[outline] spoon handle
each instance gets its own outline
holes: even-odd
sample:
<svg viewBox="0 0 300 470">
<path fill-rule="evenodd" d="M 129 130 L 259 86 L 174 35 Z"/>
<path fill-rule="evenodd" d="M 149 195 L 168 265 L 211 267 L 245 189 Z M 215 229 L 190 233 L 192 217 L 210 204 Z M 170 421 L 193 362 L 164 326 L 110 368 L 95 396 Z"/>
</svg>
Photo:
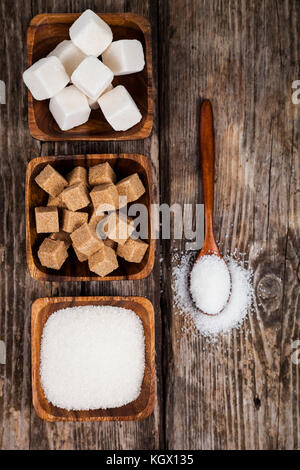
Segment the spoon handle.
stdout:
<svg viewBox="0 0 300 470">
<path fill-rule="evenodd" d="M 200 112 L 200 149 L 202 173 L 202 178 L 204 198 L 205 226 L 205 240 L 201 251 L 201 255 L 214 251 L 219 255 L 219 250 L 216 243 L 214 235 L 213 222 L 214 200 L 214 132 L 212 107 L 209 100 L 204 100 L 201 105 Z"/>
</svg>

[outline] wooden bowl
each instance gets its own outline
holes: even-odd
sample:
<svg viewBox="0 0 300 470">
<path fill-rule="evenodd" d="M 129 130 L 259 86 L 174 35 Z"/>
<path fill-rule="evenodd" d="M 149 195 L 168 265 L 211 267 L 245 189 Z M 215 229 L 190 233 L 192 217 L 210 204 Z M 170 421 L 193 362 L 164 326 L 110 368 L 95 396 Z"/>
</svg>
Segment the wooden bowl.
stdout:
<svg viewBox="0 0 300 470">
<path fill-rule="evenodd" d="M 101 14 L 101 18 L 112 27 L 114 40 L 125 39 L 139 39 L 143 45 L 146 65 L 142 72 L 114 78 L 113 85 L 123 84 L 134 99 L 142 114 L 142 121 L 127 131 L 121 132 L 114 131 L 105 119 L 100 110 L 92 111 L 88 122 L 68 131 L 62 131 L 58 126 L 49 110 L 49 100 L 38 101 L 33 98 L 30 92 L 28 92 L 28 117 L 30 132 L 34 138 L 45 141 L 62 141 L 81 140 L 104 141 L 131 140 L 144 139 L 150 135 L 153 123 L 152 80 L 152 60 L 151 29 L 149 21 L 141 16 L 129 13 L 121 13 L 117 14 Z M 36 16 L 32 19 L 27 32 L 28 67 L 38 60 L 46 56 L 62 41 L 69 38 L 69 29 L 71 25 L 80 15 L 75 13 L 57 14 L 44 13 Z"/>
<path fill-rule="evenodd" d="M 39 298 L 32 304 L 31 325 L 32 363 L 32 388 L 33 404 L 37 414 L 41 418 L 48 421 L 104 421 L 139 420 L 147 418 L 153 411 L 155 399 L 155 346 L 154 323 L 154 310 L 151 302 L 143 297 L 60 297 L 56 298 Z M 40 353 L 41 339 L 44 325 L 51 314 L 60 309 L 77 306 L 85 306 L 88 305 L 106 305 L 120 307 L 130 309 L 136 313 L 140 318 L 143 324 L 145 339 L 145 371 L 140 396 L 134 401 L 121 407 L 108 409 L 86 410 L 75 411 L 63 409 L 55 406 L 47 400 L 41 385 L 40 374 Z"/>
<path fill-rule="evenodd" d="M 105 154 L 99 155 L 53 156 L 38 157 L 30 161 L 27 168 L 26 185 L 26 246 L 27 262 L 30 274 L 35 279 L 43 281 L 101 281 L 142 279 L 148 276 L 153 269 L 155 250 L 155 240 L 151 238 L 151 218 L 152 186 L 152 168 L 149 159 L 142 155 L 120 154 Z M 149 247 L 141 263 L 130 263 L 119 257 L 119 268 L 109 275 L 102 278 L 91 272 L 88 267 L 88 262 L 79 262 L 72 248 L 68 250 L 69 256 L 59 271 L 42 266 L 37 255 L 38 248 L 47 234 L 36 234 L 34 207 L 47 205 L 48 195 L 35 183 L 35 178 L 46 165 L 50 164 L 64 176 L 76 166 L 90 167 L 105 162 L 109 162 L 116 172 L 118 180 L 137 172 L 146 189 L 145 193 L 137 202 L 145 205 L 148 210 L 148 239 Z"/>
</svg>

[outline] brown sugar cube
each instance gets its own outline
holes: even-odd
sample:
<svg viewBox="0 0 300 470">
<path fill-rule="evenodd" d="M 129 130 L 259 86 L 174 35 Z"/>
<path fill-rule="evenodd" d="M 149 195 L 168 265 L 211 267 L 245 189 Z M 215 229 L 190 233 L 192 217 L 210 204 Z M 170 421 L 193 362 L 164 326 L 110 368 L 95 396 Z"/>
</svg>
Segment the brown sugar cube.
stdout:
<svg viewBox="0 0 300 470">
<path fill-rule="evenodd" d="M 89 224 L 96 224 L 101 220 L 104 218 L 104 214 L 101 214 L 97 215 L 97 213 L 96 209 L 93 209 L 92 213 L 89 220 Z"/>
<path fill-rule="evenodd" d="M 94 187 L 90 194 L 93 204 L 95 209 L 102 212 L 116 210 L 119 206 L 119 195 L 116 186 L 112 183 L 108 183 L 106 184 L 102 184 Z"/>
<path fill-rule="evenodd" d="M 58 196 L 54 197 L 50 195 L 49 196 L 47 206 L 50 207 L 66 208 L 66 206 L 62 200 L 61 192 Z"/>
<path fill-rule="evenodd" d="M 123 215 L 114 212 L 106 216 L 103 220 L 103 230 L 107 237 L 112 240 L 121 245 L 123 245 L 133 232 L 134 230 L 133 221 Z"/>
<path fill-rule="evenodd" d="M 84 255 L 78 250 L 73 246 L 73 248 L 77 257 L 80 262 L 83 262 L 88 260 L 88 257 L 85 255 Z"/>
<path fill-rule="evenodd" d="M 89 224 L 92 229 L 98 238 L 99 238 L 96 232 L 96 230 L 98 223 L 106 217 L 105 215 L 98 215 L 100 216 L 95 215 L 96 212 L 95 209 L 90 218 Z M 104 244 L 114 249 L 116 249 L 117 245 L 115 242 L 107 238 L 105 239 L 103 239 Z"/>
<path fill-rule="evenodd" d="M 56 232 L 51 234 L 49 238 L 53 240 L 64 241 L 65 244 L 67 249 L 71 246 L 71 241 L 69 233 L 67 233 L 61 230 L 62 231 Z"/>
<path fill-rule="evenodd" d="M 96 218 L 89 222 L 89 224 L 92 229 L 94 234 L 98 237 L 96 231 L 97 226 L 100 221 L 101 220 L 106 216 L 102 215 L 100 219 Z"/>
<path fill-rule="evenodd" d="M 59 224 L 58 211 L 57 207 L 36 207 L 35 209 L 36 229 L 37 233 L 44 233 L 59 232 Z"/>
<path fill-rule="evenodd" d="M 106 183 L 115 183 L 117 178 L 116 179 L 116 175 L 114 171 L 108 162 L 104 162 L 106 163 L 99 164 L 89 168 L 89 184 L 92 186 L 98 185 Z"/>
<path fill-rule="evenodd" d="M 66 178 L 70 186 L 79 183 L 83 183 L 81 184 L 87 185 L 87 169 L 83 167 L 79 166 L 76 166 L 72 171 L 67 174 Z"/>
<path fill-rule="evenodd" d="M 101 277 L 103 277 L 107 275 L 113 271 L 118 268 L 118 263 L 115 251 L 111 248 L 107 246 L 103 245 L 103 247 L 98 251 L 91 256 L 88 261 L 89 269 L 97 274 Z"/>
<path fill-rule="evenodd" d="M 119 195 L 127 198 L 127 203 L 132 202 L 140 198 L 145 192 L 146 191 L 144 186 L 142 182 L 137 173 L 135 173 L 123 179 L 116 184 Z"/>
<path fill-rule="evenodd" d="M 48 164 L 39 174 L 35 179 L 36 183 L 45 191 L 52 196 L 55 197 L 60 194 L 63 190 L 68 184 L 65 178 L 62 177 L 52 166 Z"/>
<path fill-rule="evenodd" d="M 140 263 L 142 260 L 148 248 L 148 243 L 146 243 L 139 239 L 135 240 L 131 238 L 130 238 L 122 245 L 118 245 L 117 251 L 117 255 L 125 259 L 126 261 L 136 263 Z"/>
<path fill-rule="evenodd" d="M 103 247 L 103 241 L 98 238 L 92 228 L 89 224 L 85 223 L 80 227 L 73 232 L 70 236 L 74 247 L 83 255 L 90 256 L 97 251 Z"/>
<path fill-rule="evenodd" d="M 73 185 L 66 188 L 62 193 L 62 200 L 66 205 L 68 209 L 74 212 L 85 207 L 89 205 L 90 201 L 86 187 L 82 183 L 78 183 Z"/>
<path fill-rule="evenodd" d="M 38 256 L 40 261 L 42 265 L 49 268 L 59 270 L 67 258 L 68 254 L 66 246 L 63 241 L 55 240 L 49 238 L 45 238 L 39 248 L 38 252 Z"/>
<path fill-rule="evenodd" d="M 88 221 L 88 213 L 84 212 L 75 212 L 65 209 L 64 211 L 63 209 L 62 222 L 62 229 L 66 232 L 71 233 L 82 225 Z"/>
<path fill-rule="evenodd" d="M 104 244 L 105 245 L 115 250 L 116 250 L 117 246 L 117 243 L 115 241 L 108 239 L 110 238 L 105 238 L 107 239 L 103 240 Z"/>
</svg>

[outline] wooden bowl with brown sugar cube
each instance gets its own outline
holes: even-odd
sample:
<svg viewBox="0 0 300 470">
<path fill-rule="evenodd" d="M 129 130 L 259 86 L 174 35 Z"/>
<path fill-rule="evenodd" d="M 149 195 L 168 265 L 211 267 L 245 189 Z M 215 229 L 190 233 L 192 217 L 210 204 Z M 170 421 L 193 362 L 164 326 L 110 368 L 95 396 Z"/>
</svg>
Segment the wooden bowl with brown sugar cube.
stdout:
<svg viewBox="0 0 300 470">
<path fill-rule="evenodd" d="M 151 273 L 154 263 L 155 241 L 151 236 L 152 229 L 151 218 L 151 205 L 153 197 L 152 168 L 149 159 L 143 155 L 119 154 L 55 156 L 37 157 L 28 163 L 26 181 L 26 253 L 29 272 L 33 278 L 43 281 L 102 281 L 143 279 Z M 103 205 L 106 210 L 116 202 L 115 193 L 127 197 L 127 212 L 135 202 L 145 208 L 148 230 L 147 239 L 135 240 L 131 236 L 133 229 L 133 219 L 118 211 L 104 212 L 98 215 L 95 208 L 108 201 L 108 206 Z M 108 238 L 104 241 L 94 238 L 99 220 L 105 225 Z M 110 227 L 114 217 L 118 233 L 126 233 L 128 238 L 117 238 Z M 57 216 L 60 220 L 57 228 Z"/>
<path fill-rule="evenodd" d="M 93 110 L 87 122 L 69 130 L 61 130 L 55 121 L 49 109 L 49 100 L 37 101 L 28 90 L 28 117 L 30 133 L 34 138 L 44 141 L 108 141 L 144 139 L 150 135 L 153 123 L 152 76 L 152 58 L 151 29 L 149 21 L 144 17 L 131 13 L 99 14 L 99 16 L 111 27 L 114 41 L 135 39 L 141 42 L 144 51 L 145 61 L 145 67 L 141 72 L 120 76 L 115 76 L 112 83 L 113 86 L 123 85 L 132 97 L 136 104 L 142 116 L 141 121 L 126 131 L 115 131 L 106 120 L 100 109 Z M 80 15 L 79 13 L 44 13 L 36 16 L 31 20 L 27 34 L 28 67 L 46 56 L 54 50 L 59 43 L 69 39 L 69 28 Z"/>
<path fill-rule="evenodd" d="M 155 344 L 154 311 L 150 301 L 142 297 L 58 297 L 54 298 L 39 298 L 32 304 L 31 323 L 32 367 L 32 390 L 33 404 L 37 414 L 40 418 L 50 422 L 57 421 L 110 421 L 139 420 L 147 418 L 153 411 L 155 400 Z M 67 409 L 54 405 L 47 397 L 42 385 L 41 369 L 42 359 L 42 337 L 46 321 L 58 310 L 76 307 L 92 307 L 104 306 L 121 308 L 130 310 L 136 314 L 142 322 L 144 338 L 144 344 L 145 364 L 140 392 L 135 400 L 122 406 L 102 409 Z M 81 374 L 80 370 L 75 373 Z M 66 388 L 70 385 L 68 381 Z M 55 332 L 55 342 L 57 337 Z M 59 348 L 62 354 L 64 352 Z"/>
</svg>

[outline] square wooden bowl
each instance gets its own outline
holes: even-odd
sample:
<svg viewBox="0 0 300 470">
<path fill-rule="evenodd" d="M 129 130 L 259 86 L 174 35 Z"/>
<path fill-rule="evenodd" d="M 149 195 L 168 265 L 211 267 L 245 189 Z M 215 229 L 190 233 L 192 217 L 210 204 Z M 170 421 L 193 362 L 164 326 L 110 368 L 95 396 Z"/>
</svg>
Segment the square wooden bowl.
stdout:
<svg viewBox="0 0 300 470">
<path fill-rule="evenodd" d="M 58 126 L 49 110 L 49 100 L 38 101 L 33 98 L 30 92 L 28 92 L 28 117 L 30 132 L 34 138 L 45 141 L 63 141 L 80 140 L 107 141 L 144 139 L 150 135 L 153 123 L 152 80 L 152 58 L 151 29 L 149 21 L 144 17 L 130 13 L 120 13 L 118 14 L 100 14 L 101 18 L 111 26 L 114 40 L 127 39 L 137 39 L 141 41 L 144 49 L 146 64 L 144 70 L 138 73 L 114 78 L 113 85 L 123 84 L 127 89 L 135 101 L 142 114 L 142 120 L 129 130 L 122 132 L 114 131 L 105 119 L 100 109 L 91 112 L 88 122 L 68 131 L 62 131 Z M 27 32 L 28 67 L 38 60 L 46 56 L 62 41 L 69 38 L 69 29 L 72 24 L 80 15 L 75 13 L 57 14 L 44 13 L 36 16 L 32 19 Z"/>
<path fill-rule="evenodd" d="M 152 303 L 148 300 L 142 297 L 60 297 L 56 298 L 39 298 L 32 304 L 31 323 L 32 369 L 32 388 L 33 404 L 37 414 L 41 418 L 48 421 L 104 421 L 139 420 L 147 418 L 153 411 L 155 399 L 155 347 L 154 314 Z M 46 398 L 41 384 L 40 375 L 40 353 L 41 339 L 44 325 L 51 314 L 58 310 L 71 307 L 88 305 L 106 305 L 130 309 L 136 313 L 140 318 L 143 325 L 145 337 L 145 370 L 140 395 L 136 400 L 128 404 L 118 408 L 90 410 L 71 411 L 54 406 Z"/>
<path fill-rule="evenodd" d="M 151 238 L 151 224 L 152 182 L 152 168 L 149 159 L 143 155 L 121 154 L 105 154 L 99 155 L 52 156 L 39 157 L 30 161 L 27 168 L 26 183 L 26 248 L 27 262 L 30 274 L 35 279 L 43 281 L 94 281 L 131 280 L 142 279 L 148 276 L 153 269 L 155 250 L 155 240 Z M 47 164 L 51 165 L 64 176 L 76 166 L 90 167 L 105 162 L 109 162 L 116 172 L 118 180 L 137 172 L 146 189 L 145 193 L 137 202 L 145 205 L 148 210 L 148 239 L 149 247 L 141 263 L 130 263 L 118 257 L 120 267 L 110 275 L 102 278 L 91 272 L 88 267 L 88 262 L 79 262 L 72 248 L 68 250 L 69 256 L 59 271 L 42 266 L 37 255 L 38 248 L 47 234 L 36 234 L 34 207 L 47 205 L 48 195 L 36 183 L 35 178 Z"/>
</svg>

